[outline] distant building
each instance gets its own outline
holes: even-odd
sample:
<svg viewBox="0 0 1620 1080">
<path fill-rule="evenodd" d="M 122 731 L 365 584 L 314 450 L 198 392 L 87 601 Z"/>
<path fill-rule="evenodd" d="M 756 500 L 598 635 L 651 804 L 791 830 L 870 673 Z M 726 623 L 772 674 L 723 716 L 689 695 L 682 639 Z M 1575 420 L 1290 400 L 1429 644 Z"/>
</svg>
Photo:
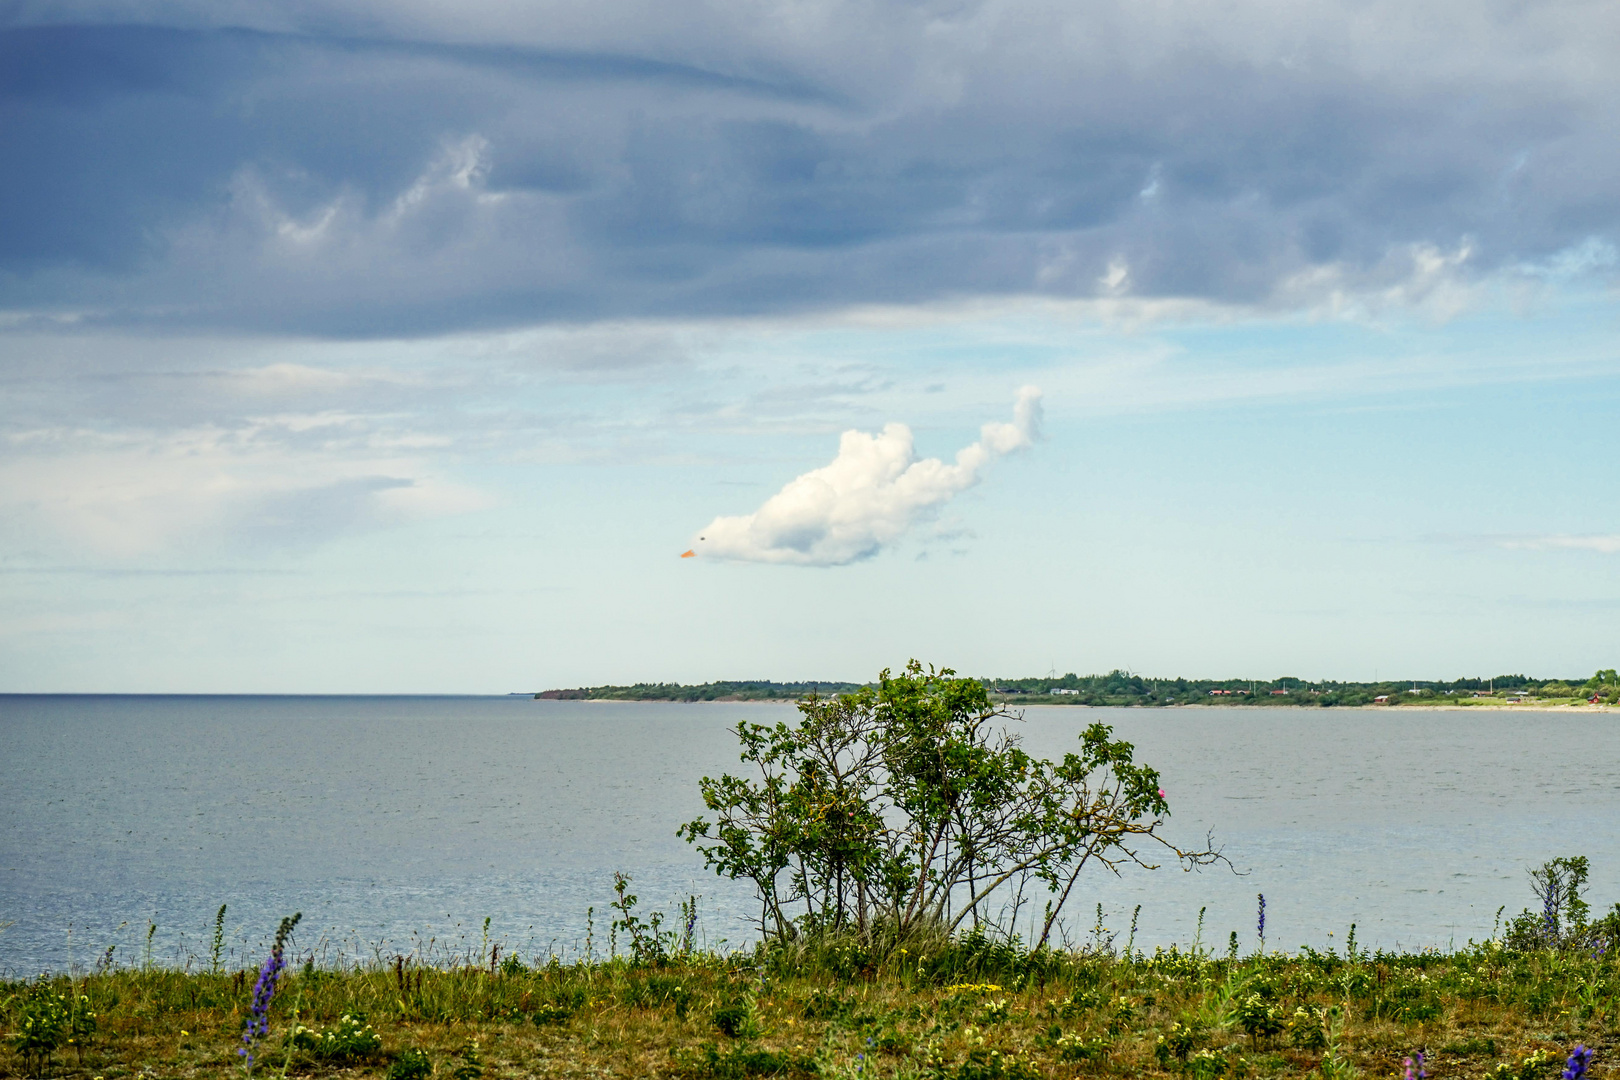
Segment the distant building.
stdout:
<svg viewBox="0 0 1620 1080">
<path fill-rule="evenodd" d="M 1379 695 L 1374 698 L 1374 704 L 1387 704 L 1390 699 L 1390 695 Z"/>
<path fill-rule="evenodd" d="M 1269 692 L 1273 696 L 1283 696 L 1289 692 L 1285 689 L 1274 689 Z"/>
<path fill-rule="evenodd" d="M 1077 695 L 1081 692 L 1076 689 L 1063 688 L 1059 687 L 1053 687 L 1048 690 L 1048 695 Z"/>
</svg>

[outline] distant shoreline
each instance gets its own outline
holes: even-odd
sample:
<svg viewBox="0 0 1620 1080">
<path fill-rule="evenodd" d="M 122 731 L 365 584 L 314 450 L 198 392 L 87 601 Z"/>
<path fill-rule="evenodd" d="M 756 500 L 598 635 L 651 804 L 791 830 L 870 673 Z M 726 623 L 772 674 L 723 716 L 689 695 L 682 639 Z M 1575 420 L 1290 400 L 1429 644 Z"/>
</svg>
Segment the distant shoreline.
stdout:
<svg viewBox="0 0 1620 1080">
<path fill-rule="evenodd" d="M 1156 678 L 1117 669 L 1106 674 L 1081 676 L 1073 673 L 1028 677 L 957 677 L 960 682 L 979 685 L 987 699 L 1000 705 L 1057 705 L 1073 707 L 1147 707 L 1444 708 L 1592 708 L 1620 704 L 1620 671 L 1602 668 L 1589 678 L 1538 678 L 1513 673 L 1444 680 L 1385 680 L 1361 681 L 1309 680 L 1286 675 L 1270 679 Z M 550 689 L 534 694 L 539 699 L 717 702 L 793 701 L 872 691 L 877 684 L 833 681 L 719 680 L 696 684 L 645 682 Z"/>
<path fill-rule="evenodd" d="M 1199 702 L 1146 705 L 1102 705 L 1050 699 L 1034 700 L 1014 697 L 991 699 L 995 705 L 1084 709 L 1118 708 L 1139 711 L 1216 710 L 1248 709 L 1254 711 L 1281 709 L 1325 711 L 1413 712 L 1417 711 L 1478 712 L 1531 712 L 1576 711 L 1599 714 L 1620 712 L 1620 707 L 1608 704 L 1487 701 L 1481 700 L 1474 704 L 1407 702 L 1396 704 L 1360 704 L 1326 705 L 1298 701 L 1278 704 L 1250 702 L 1219 703 Z M 586 704 L 779 705 L 795 705 L 806 698 L 783 697 L 761 698 L 728 697 L 707 699 L 665 698 L 617 698 L 613 697 L 571 698 L 542 697 L 537 693 L 532 700 L 575 701 Z"/>
</svg>

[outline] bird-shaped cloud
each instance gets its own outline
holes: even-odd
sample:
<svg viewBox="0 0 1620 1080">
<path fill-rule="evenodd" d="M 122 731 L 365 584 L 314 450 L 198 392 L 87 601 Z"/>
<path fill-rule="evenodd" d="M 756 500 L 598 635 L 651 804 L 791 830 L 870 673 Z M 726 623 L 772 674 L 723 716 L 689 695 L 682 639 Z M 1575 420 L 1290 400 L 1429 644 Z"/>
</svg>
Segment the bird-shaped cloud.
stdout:
<svg viewBox="0 0 1620 1080">
<path fill-rule="evenodd" d="M 700 556 L 745 561 L 815 566 L 845 565 L 877 554 L 962 491 L 976 484 L 990 461 L 1031 445 L 1039 436 L 1042 393 L 1037 387 L 1027 386 L 1018 391 L 1013 422 L 986 422 L 977 441 L 957 452 L 953 465 L 936 458 L 916 459 L 911 429 L 903 423 L 889 423 L 877 434 L 852 430 L 842 433 L 838 454 L 830 464 L 798 476 L 751 514 L 716 517 L 703 531 L 691 549 Z"/>
</svg>

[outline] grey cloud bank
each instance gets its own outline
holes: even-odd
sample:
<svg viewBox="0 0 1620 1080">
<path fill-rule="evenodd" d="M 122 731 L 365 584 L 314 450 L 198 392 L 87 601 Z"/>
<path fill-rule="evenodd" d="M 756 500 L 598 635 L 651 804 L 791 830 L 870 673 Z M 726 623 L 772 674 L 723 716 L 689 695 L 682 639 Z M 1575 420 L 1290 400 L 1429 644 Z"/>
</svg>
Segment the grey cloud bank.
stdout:
<svg viewBox="0 0 1620 1080">
<path fill-rule="evenodd" d="M 1004 295 L 1188 297 L 1289 307 L 1349 289 L 1397 289 L 1436 270 L 1466 279 L 1614 239 L 1620 214 L 1620 105 L 1612 54 L 1620 10 L 1605 4 L 1177 4 L 643 5 L 607 2 L 584 12 L 559 5 L 326 5 L 12 4 L 0 34 L 0 305 L 14 325 L 202 327 L 335 336 L 397 336 L 550 321 L 762 313 Z"/>
</svg>

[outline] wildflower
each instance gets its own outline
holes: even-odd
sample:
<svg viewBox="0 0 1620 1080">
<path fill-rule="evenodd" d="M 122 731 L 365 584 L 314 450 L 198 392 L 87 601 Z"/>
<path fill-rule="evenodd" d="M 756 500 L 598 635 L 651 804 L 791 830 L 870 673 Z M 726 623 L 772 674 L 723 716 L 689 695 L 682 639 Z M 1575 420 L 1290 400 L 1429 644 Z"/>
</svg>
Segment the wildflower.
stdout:
<svg viewBox="0 0 1620 1080">
<path fill-rule="evenodd" d="M 1259 893 L 1258 899 L 1257 936 L 1259 940 L 1261 950 L 1264 951 L 1265 935 L 1265 913 L 1266 903 L 1263 893 Z"/>
<path fill-rule="evenodd" d="M 1586 1075 L 1595 1052 L 1587 1048 L 1582 1044 L 1578 1044 L 1568 1058 L 1567 1066 L 1561 1075 L 1562 1080 L 1582 1080 Z"/>
<path fill-rule="evenodd" d="M 270 1007 L 280 975 L 285 966 L 284 949 L 286 940 L 301 917 L 301 912 L 282 919 L 270 954 L 262 967 L 254 987 L 253 1000 L 242 1038 L 244 1045 L 236 1052 L 243 1058 L 246 1071 L 251 1072 L 255 1060 L 253 1050 L 257 1043 L 268 1034 Z"/>
<path fill-rule="evenodd" d="M 1424 1080 L 1429 1075 L 1423 1070 L 1424 1058 L 1423 1052 L 1418 1052 L 1404 1060 L 1405 1069 L 1404 1080 Z"/>
</svg>

